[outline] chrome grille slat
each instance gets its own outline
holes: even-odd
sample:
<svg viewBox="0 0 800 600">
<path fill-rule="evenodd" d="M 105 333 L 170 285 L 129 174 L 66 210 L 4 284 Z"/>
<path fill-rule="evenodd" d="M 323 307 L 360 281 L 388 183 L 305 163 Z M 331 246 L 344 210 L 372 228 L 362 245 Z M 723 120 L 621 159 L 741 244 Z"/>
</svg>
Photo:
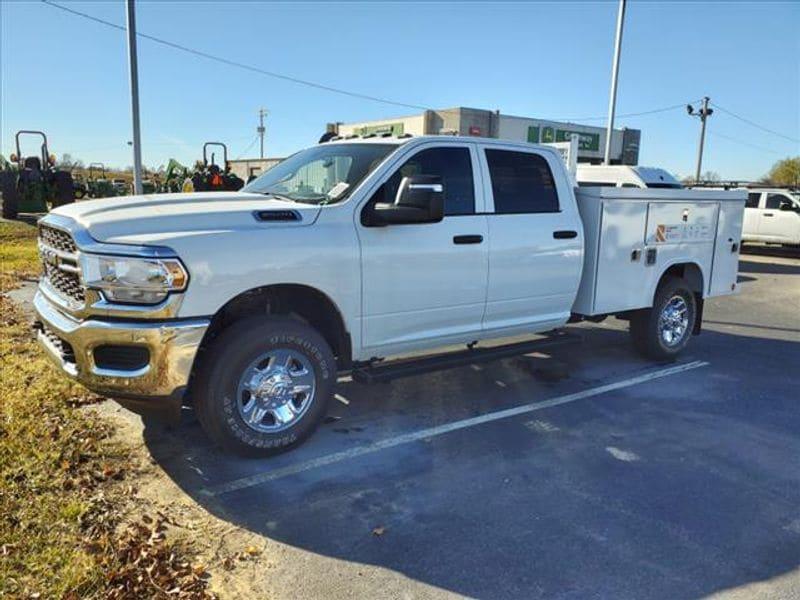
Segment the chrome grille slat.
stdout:
<svg viewBox="0 0 800 600">
<path fill-rule="evenodd" d="M 78 267 L 77 246 L 72 236 L 68 232 L 40 223 L 39 230 L 39 244 L 42 255 L 43 275 L 47 284 L 70 303 L 84 305 L 86 300 L 85 289 L 80 280 L 80 271 Z"/>
<path fill-rule="evenodd" d="M 74 255 L 77 251 L 77 247 L 71 235 L 67 232 L 45 225 L 39 225 L 39 237 L 41 242 L 54 249 Z"/>
</svg>

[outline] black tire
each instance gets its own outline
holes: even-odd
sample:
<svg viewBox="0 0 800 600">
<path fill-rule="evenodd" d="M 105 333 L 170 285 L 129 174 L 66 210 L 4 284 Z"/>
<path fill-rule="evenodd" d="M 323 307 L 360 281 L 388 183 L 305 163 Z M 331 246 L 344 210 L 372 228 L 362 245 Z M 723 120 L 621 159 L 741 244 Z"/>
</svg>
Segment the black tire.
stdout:
<svg viewBox="0 0 800 600">
<path fill-rule="evenodd" d="M 326 414 L 337 376 L 336 360 L 328 344 L 318 332 L 304 323 L 285 317 L 249 317 L 233 324 L 216 338 L 201 358 L 193 388 L 194 404 L 198 420 L 211 439 L 225 449 L 246 456 L 264 456 L 281 452 L 299 444 L 312 434 Z M 258 431 L 246 422 L 240 412 L 239 403 L 244 401 L 238 395 L 240 379 L 260 356 L 276 349 L 285 349 L 303 356 L 311 364 L 315 389 L 309 405 L 296 421 L 281 431 L 269 432 Z"/>
<path fill-rule="evenodd" d="M 10 171 L 2 171 L 0 174 L 0 202 L 2 205 L 2 209 L 1 213 L 3 218 L 13 220 L 18 218 L 18 201 L 19 195 L 16 188 L 16 174 Z"/>
<path fill-rule="evenodd" d="M 637 311 L 632 316 L 630 320 L 630 332 L 633 343 L 638 352 L 648 358 L 661 361 L 668 360 L 674 360 L 685 348 L 692 334 L 697 316 L 697 306 L 695 297 L 684 278 L 671 277 L 660 284 L 656 292 L 653 307 Z M 662 315 L 673 300 L 680 306 L 681 299 L 686 307 L 687 322 L 682 334 L 676 338 L 674 342 L 668 343 L 662 335 L 660 320 Z"/>
</svg>

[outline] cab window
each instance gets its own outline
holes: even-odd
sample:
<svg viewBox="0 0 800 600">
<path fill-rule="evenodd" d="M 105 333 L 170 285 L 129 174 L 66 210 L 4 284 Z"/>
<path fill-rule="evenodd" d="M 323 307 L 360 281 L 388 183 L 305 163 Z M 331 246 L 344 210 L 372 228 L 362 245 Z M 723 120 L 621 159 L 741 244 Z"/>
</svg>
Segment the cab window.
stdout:
<svg viewBox="0 0 800 600">
<path fill-rule="evenodd" d="M 761 193 L 749 193 L 745 205 L 746 208 L 757 208 L 759 204 Z"/>
<path fill-rule="evenodd" d="M 782 194 L 776 194 L 772 193 L 768 194 L 765 207 L 768 209 L 780 209 L 781 204 L 787 203 L 791 206 L 794 206 L 794 204 L 790 198 Z"/>
<path fill-rule="evenodd" d="M 472 165 L 470 150 L 465 147 L 438 147 L 421 151 L 409 158 L 375 193 L 369 203 L 393 203 L 403 177 L 418 175 L 433 175 L 441 177 L 444 190 L 444 211 L 446 216 L 475 214 L 475 202 Z"/>
<path fill-rule="evenodd" d="M 545 158 L 537 154 L 504 150 L 485 149 L 489 169 L 494 201 L 494 213 L 499 214 L 544 213 L 559 211 L 559 203 L 554 178 Z"/>
</svg>

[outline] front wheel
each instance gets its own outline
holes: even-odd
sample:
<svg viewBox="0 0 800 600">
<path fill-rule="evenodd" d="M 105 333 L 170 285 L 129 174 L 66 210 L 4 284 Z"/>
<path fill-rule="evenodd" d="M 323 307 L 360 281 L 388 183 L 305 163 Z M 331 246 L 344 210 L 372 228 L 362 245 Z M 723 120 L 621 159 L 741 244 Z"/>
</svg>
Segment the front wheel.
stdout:
<svg viewBox="0 0 800 600">
<path fill-rule="evenodd" d="M 254 317 L 239 321 L 221 333 L 202 358 L 194 386 L 195 407 L 198 419 L 209 436 L 223 448 L 248 456 L 261 456 L 276 453 L 298 444 L 311 435 L 325 415 L 336 380 L 336 363 L 330 347 L 321 335 L 306 324 L 285 317 Z"/>
<path fill-rule="evenodd" d="M 652 308 L 637 311 L 630 320 L 630 332 L 635 348 L 646 357 L 657 360 L 672 360 L 684 350 L 692 334 L 697 316 L 697 303 L 693 293 L 682 278 L 673 277 L 663 282 L 658 288 Z"/>
</svg>

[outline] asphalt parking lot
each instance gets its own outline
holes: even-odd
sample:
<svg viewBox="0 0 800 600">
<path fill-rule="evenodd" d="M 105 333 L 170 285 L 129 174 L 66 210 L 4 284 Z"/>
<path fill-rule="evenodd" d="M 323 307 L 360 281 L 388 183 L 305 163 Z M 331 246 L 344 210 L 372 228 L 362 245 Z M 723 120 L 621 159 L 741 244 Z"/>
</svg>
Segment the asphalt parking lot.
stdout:
<svg viewBox="0 0 800 600">
<path fill-rule="evenodd" d="M 212 449 L 191 416 L 176 428 L 146 422 L 143 438 L 155 460 L 189 495 L 218 517 L 268 538 L 276 567 L 252 575 L 265 578 L 277 598 L 438 598 L 453 594 L 484 598 L 694 598 L 716 594 L 726 597 L 800 598 L 800 253 L 759 248 L 741 256 L 740 295 L 707 302 L 704 330 L 677 364 L 653 364 L 634 355 L 623 323 L 612 319 L 599 325 L 574 327 L 585 336 L 583 344 L 556 349 L 551 356 L 514 358 L 371 386 L 342 382 L 327 421 L 305 446 L 268 460 L 245 460 Z"/>
</svg>

